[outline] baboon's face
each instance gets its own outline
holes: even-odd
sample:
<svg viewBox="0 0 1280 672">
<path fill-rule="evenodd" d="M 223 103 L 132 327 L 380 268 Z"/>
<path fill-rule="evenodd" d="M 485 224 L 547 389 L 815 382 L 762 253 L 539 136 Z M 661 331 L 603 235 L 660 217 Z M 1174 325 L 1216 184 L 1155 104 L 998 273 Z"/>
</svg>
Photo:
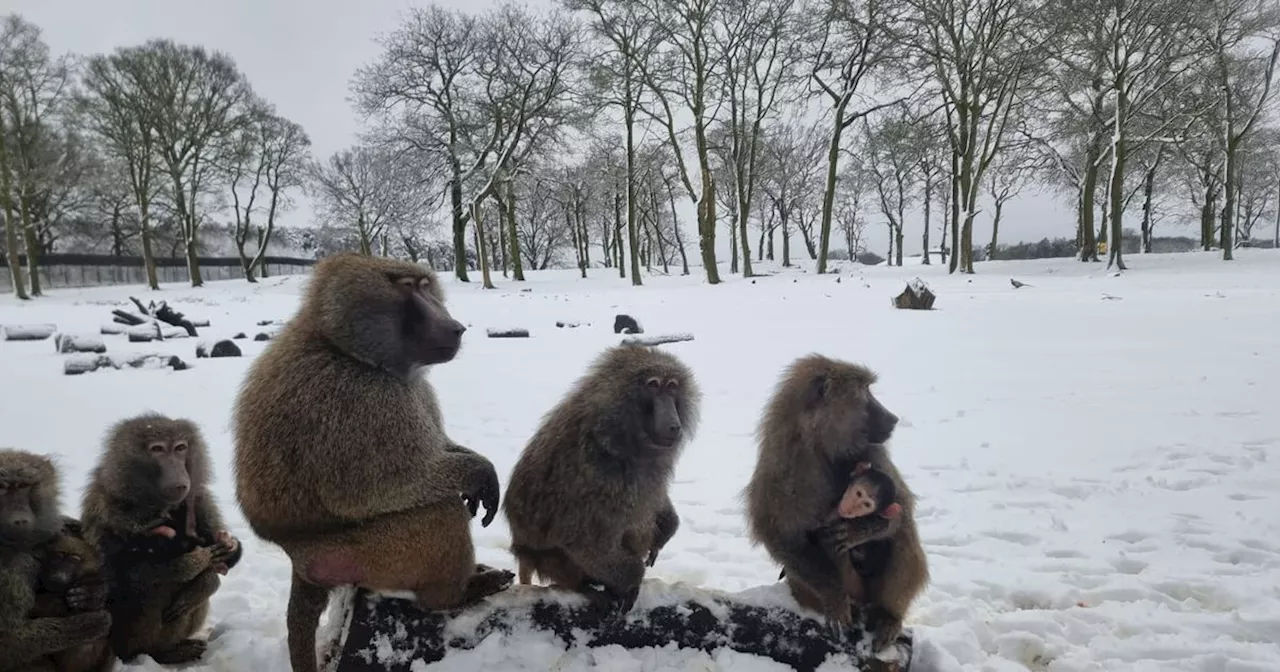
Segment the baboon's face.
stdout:
<svg viewBox="0 0 1280 672">
<path fill-rule="evenodd" d="M 868 388 L 865 392 L 865 421 L 863 425 L 864 436 L 868 444 L 883 444 L 889 440 L 898 422 L 899 418 L 880 403 Z"/>
<path fill-rule="evenodd" d="M 400 298 L 400 311 L 402 318 L 402 333 L 409 360 L 424 366 L 444 363 L 453 359 L 460 350 L 462 337 L 467 328 L 452 317 L 442 301 L 429 290 L 431 278 L 425 275 L 393 275 L 389 278 Z"/>
<path fill-rule="evenodd" d="M 857 482 L 851 488 L 850 495 L 849 517 L 858 517 L 872 514 L 878 510 L 878 494 L 874 486 L 866 482 Z"/>
<path fill-rule="evenodd" d="M 680 442 L 683 432 L 683 427 L 677 403 L 682 392 L 680 381 L 674 377 L 652 376 L 645 381 L 644 396 L 646 425 L 650 443 L 659 448 L 672 448 Z"/>
<path fill-rule="evenodd" d="M 37 526 L 36 506 L 34 500 L 35 484 L 24 479 L 0 479 L 0 539 L 17 543 L 27 542 L 35 533 Z"/>
<path fill-rule="evenodd" d="M 81 550 L 74 545 L 60 541 L 47 549 L 40 580 L 43 588 L 48 592 L 62 593 L 71 587 L 80 574 L 85 559 L 81 554 Z"/>
<path fill-rule="evenodd" d="M 146 472 L 159 500 L 169 506 L 176 506 L 185 500 L 191 488 L 191 480 L 188 464 L 188 457 L 191 449 L 187 439 L 179 437 L 147 441 L 140 445 L 136 463 L 140 469 Z"/>
</svg>

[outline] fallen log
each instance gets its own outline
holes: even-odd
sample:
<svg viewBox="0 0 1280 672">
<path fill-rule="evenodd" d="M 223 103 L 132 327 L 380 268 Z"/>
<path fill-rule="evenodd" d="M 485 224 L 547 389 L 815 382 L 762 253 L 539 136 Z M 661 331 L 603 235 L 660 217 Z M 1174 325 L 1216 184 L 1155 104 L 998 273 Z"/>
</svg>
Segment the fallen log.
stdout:
<svg viewBox="0 0 1280 672">
<path fill-rule="evenodd" d="M 185 330 L 190 337 L 198 336 L 195 325 L 181 313 L 175 310 L 164 301 L 157 302 L 151 302 L 148 306 L 144 306 L 141 301 L 134 297 L 129 297 L 143 315 L 160 321 L 175 327 L 179 327 Z"/>
<path fill-rule="evenodd" d="M 481 653 L 469 654 L 468 650 L 507 651 L 516 659 L 545 649 L 548 636 L 557 642 L 559 650 L 619 646 L 627 650 L 670 647 L 715 653 L 725 649 L 769 659 L 803 672 L 812 672 L 825 663 L 860 672 L 908 672 L 914 643 L 907 632 L 880 654 L 870 653 L 870 635 L 859 626 L 842 632 L 826 625 L 816 614 L 800 611 L 782 584 L 733 594 L 705 590 L 646 579 L 635 608 L 623 618 L 610 618 L 578 596 L 536 586 L 515 586 L 470 608 L 452 612 L 427 612 L 408 599 L 351 588 L 335 591 L 331 600 L 328 626 L 318 634 L 323 672 L 409 672 L 453 656 L 463 666 L 471 655 L 479 665 Z"/>
<path fill-rule="evenodd" d="M 621 339 L 621 343 L 654 346 L 670 343 L 695 340 L 693 334 L 689 333 L 675 333 L 673 334 L 646 336 L 634 336 Z"/>
<path fill-rule="evenodd" d="M 5 341 L 28 341 L 45 340 L 54 334 L 58 330 L 55 324 L 27 324 L 23 325 L 11 324 L 0 327 L 0 333 Z"/>
<path fill-rule="evenodd" d="M 60 333 L 55 336 L 55 350 L 60 354 L 85 353 L 105 353 L 107 349 L 101 338 L 96 335 L 76 335 L 64 333 Z"/>
<path fill-rule="evenodd" d="M 77 375 L 92 372 L 103 369 L 121 369 L 127 366 L 132 368 L 143 369 L 155 369 L 170 368 L 176 371 L 186 370 L 191 367 L 178 357 L 172 355 L 152 353 L 111 357 L 110 355 L 74 354 L 67 358 L 64 363 L 64 375 Z"/>
<path fill-rule="evenodd" d="M 112 309 L 113 321 L 124 325 L 133 326 L 144 324 L 150 322 L 148 320 L 120 309 Z"/>
<path fill-rule="evenodd" d="M 489 328 L 486 333 L 489 338 L 527 338 L 531 335 L 528 330 L 523 328 Z"/>
<path fill-rule="evenodd" d="M 932 310 L 936 297 L 929 287 L 919 278 L 914 278 L 899 295 L 893 298 L 892 303 L 897 309 L 924 310 Z"/>
</svg>

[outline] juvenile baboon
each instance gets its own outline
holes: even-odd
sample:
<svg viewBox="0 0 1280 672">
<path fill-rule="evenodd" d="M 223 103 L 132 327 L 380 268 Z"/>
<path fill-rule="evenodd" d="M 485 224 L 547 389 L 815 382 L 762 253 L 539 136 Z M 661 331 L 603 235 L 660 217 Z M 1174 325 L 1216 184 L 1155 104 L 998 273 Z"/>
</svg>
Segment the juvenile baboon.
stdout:
<svg viewBox="0 0 1280 672">
<path fill-rule="evenodd" d="M 928 569 L 914 521 L 914 496 L 889 458 L 885 445 L 899 420 L 871 394 L 876 375 L 864 367 L 815 354 L 800 358 L 788 367 L 775 389 L 758 427 L 759 457 L 753 476 L 745 491 L 750 536 L 781 564 L 793 595 L 799 603 L 845 625 L 852 622 L 856 607 L 874 632 L 874 644 L 879 650 L 901 633 L 902 620 L 911 603 L 927 583 Z M 854 539 L 852 534 L 863 521 L 856 519 L 827 522 L 849 484 L 849 473 L 862 461 L 887 474 L 893 480 L 899 514 L 885 520 L 886 529 L 874 540 Z M 830 536 L 855 542 L 883 570 L 857 582 L 863 585 L 847 590 L 831 549 Z"/>
<path fill-rule="evenodd" d="M 64 525 L 62 532 L 52 541 L 42 547 L 43 563 L 39 577 L 39 588 L 30 618 L 57 617 L 104 610 L 106 606 L 107 595 L 106 578 L 102 571 L 101 555 L 95 547 L 84 539 L 78 525 Z M 52 654 L 46 658 L 51 670 L 58 672 L 108 672 L 114 667 L 115 657 L 110 649 L 106 631 L 99 639 Z"/>
<path fill-rule="evenodd" d="M 99 463 L 92 473 L 83 496 L 82 519 L 86 537 L 100 550 L 109 581 L 109 608 L 113 620 L 109 641 L 114 654 L 127 663 L 145 653 L 161 664 L 179 664 L 201 659 L 208 643 L 192 637 L 208 616 L 210 598 L 220 586 L 219 574 L 236 565 L 243 551 L 238 542 L 227 532 L 215 500 L 208 488 L 210 469 L 205 440 L 193 421 L 149 413 L 120 421 L 109 430 Z M 181 529 L 187 534 L 164 552 L 154 552 L 159 528 Z"/>
<path fill-rule="evenodd" d="M 106 636 L 111 623 L 109 614 L 102 610 L 65 616 L 33 618 L 44 547 L 57 537 L 64 521 L 59 512 L 60 482 L 56 468 L 49 458 L 27 452 L 5 449 L 0 451 L 0 653 L 0 672 L 35 667 L 45 657 Z"/>
<path fill-rule="evenodd" d="M 597 358 L 564 398 L 547 413 L 512 471 L 504 506 L 512 537 L 511 551 L 517 560 L 522 583 L 529 583 L 535 572 L 555 584 L 586 593 L 625 612 L 634 604 L 646 565 L 651 566 L 678 528 L 679 519 L 667 492 L 679 454 L 696 429 L 701 395 L 692 371 L 675 356 L 648 346 L 623 344 L 608 349 Z"/>
<path fill-rule="evenodd" d="M 482 525 L 487 526 L 497 512 L 500 489 L 495 469 L 488 459 L 452 441 L 445 432 L 436 393 L 423 375 L 426 367 L 451 361 L 458 353 L 465 327 L 449 315 L 436 274 L 418 264 L 354 254 L 330 256 L 316 265 L 299 312 L 255 362 L 244 383 L 234 410 L 236 494 L 246 518 L 257 536 L 281 546 L 293 563 L 293 580 L 287 615 L 290 660 L 294 672 L 313 672 L 316 668 L 315 631 L 330 588 L 350 583 L 375 590 L 411 590 L 425 609 L 446 609 L 467 605 L 510 586 L 513 574 L 476 564 L 469 522 L 483 503 Z"/>
</svg>

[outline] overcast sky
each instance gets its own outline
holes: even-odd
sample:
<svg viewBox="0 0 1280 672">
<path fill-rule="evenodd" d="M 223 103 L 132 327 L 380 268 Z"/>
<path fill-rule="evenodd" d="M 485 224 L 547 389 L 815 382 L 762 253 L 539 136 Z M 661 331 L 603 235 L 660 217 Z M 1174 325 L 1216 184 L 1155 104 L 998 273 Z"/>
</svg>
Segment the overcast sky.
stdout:
<svg viewBox="0 0 1280 672">
<path fill-rule="evenodd" d="M 375 59 L 379 50 L 372 38 L 393 29 L 405 8 L 428 3 L 399 0 L 373 0 L 337 2 L 330 0 L 220 0 L 216 2 L 180 2 L 153 0 L 0 0 L 0 12 L 16 11 L 43 28 L 45 39 L 56 52 L 101 53 L 159 36 L 229 52 L 259 94 L 276 105 L 281 114 L 302 124 L 310 135 L 316 157 L 324 157 L 352 143 L 361 124 L 347 101 L 349 79 L 357 68 Z M 1047 192 L 1027 194 L 1006 206 L 1001 228 L 1003 242 L 1074 235 L 1072 206 L 1063 195 Z M 883 255 L 886 237 L 882 219 L 869 212 L 872 249 Z M 906 252 L 920 250 L 920 222 L 908 221 Z M 989 216 L 980 213 L 974 234 L 975 244 L 990 240 Z M 481 8 L 493 4 L 487 0 L 438 0 L 437 4 L 461 8 Z M 281 223 L 300 226 L 310 219 L 310 209 L 304 204 Z M 686 230 L 692 230 L 693 221 L 685 221 Z M 531 4 L 543 4 L 549 0 L 531 0 Z"/>
</svg>

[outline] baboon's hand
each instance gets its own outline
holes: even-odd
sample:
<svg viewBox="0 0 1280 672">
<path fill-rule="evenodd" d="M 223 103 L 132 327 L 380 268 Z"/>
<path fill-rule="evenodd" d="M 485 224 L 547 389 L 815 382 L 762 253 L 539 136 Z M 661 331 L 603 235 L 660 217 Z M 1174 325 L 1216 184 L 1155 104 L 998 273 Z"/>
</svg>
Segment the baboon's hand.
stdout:
<svg viewBox="0 0 1280 672">
<path fill-rule="evenodd" d="M 65 595 L 66 606 L 72 613 L 79 613 L 100 611 L 106 607 L 107 591 L 105 581 L 98 580 L 76 585 L 68 589 Z"/>
<path fill-rule="evenodd" d="M 466 488 L 462 493 L 462 497 L 473 517 L 477 514 L 480 505 L 484 505 L 485 513 L 481 521 L 482 526 L 488 526 L 496 515 L 498 508 L 500 489 L 498 478 L 493 464 L 482 456 L 476 455 L 477 459 L 473 464 L 473 468 L 464 484 Z"/>
<path fill-rule="evenodd" d="M 211 565 L 220 575 L 226 575 L 229 570 L 229 563 L 239 549 L 239 541 L 227 531 L 219 531 L 216 536 L 216 542 L 211 548 Z"/>
</svg>

